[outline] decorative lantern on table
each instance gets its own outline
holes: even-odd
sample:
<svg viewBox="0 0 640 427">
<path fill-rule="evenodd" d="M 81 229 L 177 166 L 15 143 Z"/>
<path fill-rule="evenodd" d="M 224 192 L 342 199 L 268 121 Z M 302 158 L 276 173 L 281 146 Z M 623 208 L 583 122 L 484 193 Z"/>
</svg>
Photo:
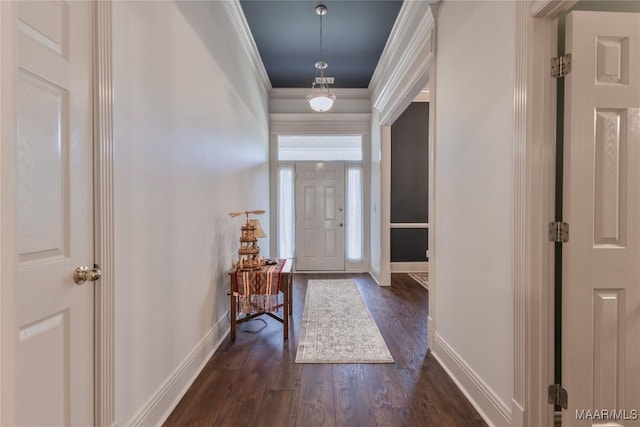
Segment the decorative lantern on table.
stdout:
<svg viewBox="0 0 640 427">
<path fill-rule="evenodd" d="M 260 249 L 257 243 L 258 238 L 267 237 L 257 219 L 249 219 L 249 214 L 258 215 L 264 214 L 265 210 L 254 210 L 252 211 L 235 211 L 228 214 L 232 218 L 244 214 L 246 215 L 246 223 L 241 226 L 240 247 L 238 251 L 238 255 L 237 270 L 253 270 L 262 268 L 265 259 L 260 257 Z"/>
</svg>

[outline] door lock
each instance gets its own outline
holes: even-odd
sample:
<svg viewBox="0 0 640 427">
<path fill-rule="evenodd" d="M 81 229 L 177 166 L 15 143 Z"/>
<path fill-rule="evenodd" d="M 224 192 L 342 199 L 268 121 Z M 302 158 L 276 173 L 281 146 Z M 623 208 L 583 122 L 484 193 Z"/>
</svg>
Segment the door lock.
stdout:
<svg viewBox="0 0 640 427">
<path fill-rule="evenodd" d="M 96 282 L 101 277 L 102 273 L 99 268 L 90 268 L 86 266 L 81 266 L 76 268 L 73 274 L 74 282 L 79 285 L 83 284 L 87 280 Z"/>
</svg>

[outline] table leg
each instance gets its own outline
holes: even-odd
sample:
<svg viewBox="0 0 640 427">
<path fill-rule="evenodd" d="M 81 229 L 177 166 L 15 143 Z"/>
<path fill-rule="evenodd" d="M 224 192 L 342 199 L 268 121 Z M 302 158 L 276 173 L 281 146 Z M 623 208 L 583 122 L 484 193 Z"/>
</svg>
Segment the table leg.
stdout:
<svg viewBox="0 0 640 427">
<path fill-rule="evenodd" d="M 230 338 L 231 340 L 235 340 L 236 336 L 236 310 L 235 297 L 233 293 L 233 281 L 231 282 L 232 284 L 230 294 Z"/>
<path fill-rule="evenodd" d="M 288 284 L 283 287 L 284 298 L 283 317 L 283 332 L 284 340 L 288 340 L 288 333 L 289 325 L 287 311 L 287 307 L 289 306 L 291 297 Z"/>
<path fill-rule="evenodd" d="M 293 296 L 292 292 L 293 272 L 291 272 L 288 277 L 287 283 L 288 282 L 289 302 L 288 308 L 289 312 L 289 315 L 292 315 L 292 302 Z"/>
</svg>

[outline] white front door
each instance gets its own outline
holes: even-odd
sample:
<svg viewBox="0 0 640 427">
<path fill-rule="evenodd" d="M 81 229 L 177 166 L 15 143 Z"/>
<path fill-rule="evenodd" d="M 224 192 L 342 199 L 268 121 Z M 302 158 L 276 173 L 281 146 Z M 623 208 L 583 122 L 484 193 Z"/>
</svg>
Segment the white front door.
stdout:
<svg viewBox="0 0 640 427">
<path fill-rule="evenodd" d="M 345 199 L 345 166 L 343 162 L 302 162 L 296 164 L 296 270 L 341 271 L 345 268 L 344 213 Z"/>
<path fill-rule="evenodd" d="M 564 199 L 565 221 L 569 223 L 569 241 L 563 248 L 562 382 L 568 393 L 568 411 L 563 412 L 563 425 L 640 425 L 637 412 L 640 408 L 640 14 L 591 12 L 572 12 L 567 17 L 567 52 L 572 54 L 572 68 L 565 80 L 565 122 Z"/>
<path fill-rule="evenodd" d="M 17 420 L 20 425 L 35 426 L 92 425 L 94 384 L 93 355 L 93 284 L 88 282 L 80 286 L 74 283 L 73 274 L 75 268 L 82 265 L 93 267 L 93 217 L 92 38 L 92 2 L 26 1 L 18 4 L 17 45 L 18 66 L 16 88 L 17 139 L 18 251 L 19 255 L 18 314 Z"/>
</svg>

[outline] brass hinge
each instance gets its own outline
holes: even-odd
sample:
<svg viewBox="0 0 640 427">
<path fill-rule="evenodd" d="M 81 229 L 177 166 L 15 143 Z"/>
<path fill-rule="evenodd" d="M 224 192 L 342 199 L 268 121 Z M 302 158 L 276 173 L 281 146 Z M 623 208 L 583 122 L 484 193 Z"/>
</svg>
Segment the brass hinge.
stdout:
<svg viewBox="0 0 640 427">
<path fill-rule="evenodd" d="M 549 223 L 548 236 L 551 242 L 561 243 L 565 243 L 569 241 L 569 223 L 559 222 L 555 222 Z"/>
<path fill-rule="evenodd" d="M 571 70 L 571 54 L 562 55 L 562 56 L 551 58 L 551 73 L 552 77 L 557 78 L 563 77 L 567 75 Z"/>
<path fill-rule="evenodd" d="M 566 410 L 568 407 L 568 394 L 566 390 L 559 384 L 553 384 L 548 387 L 548 403 L 558 406 Z"/>
</svg>

